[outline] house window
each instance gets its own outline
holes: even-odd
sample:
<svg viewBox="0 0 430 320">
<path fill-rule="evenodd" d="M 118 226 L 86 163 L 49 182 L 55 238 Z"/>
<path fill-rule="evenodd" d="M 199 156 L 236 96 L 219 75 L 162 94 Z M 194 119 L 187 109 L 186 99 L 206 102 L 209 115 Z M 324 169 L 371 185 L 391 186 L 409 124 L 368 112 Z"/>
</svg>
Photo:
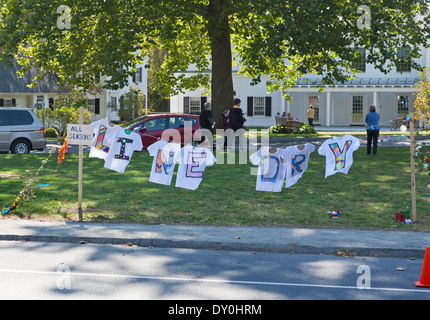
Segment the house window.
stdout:
<svg viewBox="0 0 430 320">
<path fill-rule="evenodd" d="M 399 116 L 403 116 L 409 113 L 409 97 L 407 96 L 398 96 L 397 99 L 397 113 Z"/>
<path fill-rule="evenodd" d="M 352 122 L 355 123 L 362 123 L 363 121 L 363 114 L 364 98 L 361 94 L 360 96 L 353 96 L 352 99 Z"/>
<path fill-rule="evenodd" d="M 265 97 L 254 97 L 254 116 L 265 116 Z"/>
<path fill-rule="evenodd" d="M 88 112 L 89 111 L 94 114 L 100 114 L 100 99 L 96 98 L 97 99 L 89 99 L 87 104 L 88 108 Z"/>
<path fill-rule="evenodd" d="M 247 100 L 247 116 L 262 116 L 271 117 L 272 113 L 272 98 L 270 97 L 248 97 Z"/>
<path fill-rule="evenodd" d="M 192 114 L 199 115 L 201 112 L 201 98 L 199 97 L 190 97 L 189 104 L 189 113 Z"/>
<path fill-rule="evenodd" d="M 137 68 L 135 74 L 133 76 L 133 82 L 135 83 L 139 83 L 143 81 L 142 76 L 142 67 L 138 67 L 140 68 Z"/>
<path fill-rule="evenodd" d="M 358 55 L 357 56 L 357 57 L 353 63 L 354 68 L 358 71 L 361 72 L 366 72 L 366 49 L 362 48 L 357 48 L 359 49 L 356 49 Z"/>
<path fill-rule="evenodd" d="M 399 65 L 397 71 L 402 73 L 403 72 L 411 72 L 412 70 L 412 65 L 410 55 L 410 48 L 399 48 L 397 51 L 398 58 L 403 59 L 403 61 L 399 62 Z"/>
<path fill-rule="evenodd" d="M 204 104 L 206 103 L 208 98 L 203 96 L 198 96 L 200 97 L 184 97 L 183 100 L 184 101 L 183 108 L 185 114 L 189 114 L 200 115 L 200 114 L 203 109 Z"/>
<path fill-rule="evenodd" d="M 43 106 L 44 102 L 44 96 L 37 96 L 36 101 L 36 105 L 41 106 Z"/>
<path fill-rule="evenodd" d="M 16 99 L 0 99 L 0 107 L 15 107 L 16 105 Z"/>
</svg>

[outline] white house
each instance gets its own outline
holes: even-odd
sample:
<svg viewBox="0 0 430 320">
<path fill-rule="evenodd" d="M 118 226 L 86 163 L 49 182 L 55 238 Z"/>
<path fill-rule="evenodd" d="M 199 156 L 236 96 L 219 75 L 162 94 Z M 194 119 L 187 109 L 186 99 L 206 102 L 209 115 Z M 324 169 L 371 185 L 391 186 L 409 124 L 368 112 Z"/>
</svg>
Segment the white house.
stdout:
<svg viewBox="0 0 430 320">
<path fill-rule="evenodd" d="M 419 71 L 411 69 L 409 63 L 402 66 L 403 73 L 395 70 L 385 74 L 376 69 L 372 65 L 361 63 L 356 66 L 361 72 L 356 74 L 357 78 L 346 83 L 327 86 L 323 86 L 324 91 L 320 93 L 321 78 L 310 75 L 305 79 L 300 80 L 295 87 L 288 91 L 288 95 L 292 98 L 292 102 L 288 102 L 279 91 L 268 93 L 266 83 L 267 77 L 261 77 L 262 81 L 258 86 L 250 86 L 251 79 L 238 74 L 238 67 L 233 67 L 233 81 L 235 97 L 242 99 L 241 107 L 247 118 L 246 126 L 267 127 L 275 125 L 275 114 L 284 112 L 292 114 L 293 118 L 301 122 L 307 122 L 306 111 L 311 103 L 316 109 L 314 124 L 322 126 L 363 126 L 365 116 L 370 105 L 374 104 L 381 116 L 380 124 L 387 127 L 395 115 L 404 115 L 412 111 L 416 90 L 415 86 L 420 76 Z M 188 91 L 183 94 L 172 96 L 170 100 L 171 112 L 179 112 L 199 114 L 204 102 L 209 99 L 202 90 Z M 424 67 L 430 63 L 430 49 L 423 49 L 423 54 L 417 62 Z M 220 115 L 214 115 L 217 120 Z M 366 53 L 363 49 L 362 55 Z"/>
<path fill-rule="evenodd" d="M 47 108 L 52 105 L 57 97 L 60 89 L 57 84 L 58 80 L 55 76 L 50 76 L 38 81 L 38 85 L 33 88 L 27 87 L 32 81 L 35 75 L 30 69 L 21 79 L 17 74 L 18 66 L 6 69 L 0 61 L 0 107 L 7 107 L 28 108 L 43 107 Z M 122 97 L 131 90 L 129 86 L 138 87 L 147 98 L 147 70 L 143 64 L 136 67 L 136 73 L 133 77 L 129 77 L 129 85 L 119 90 L 103 90 L 99 93 L 93 94 L 88 93 L 88 107 L 89 111 L 101 118 L 104 118 L 110 121 L 119 119 L 117 112 Z M 107 79 L 101 77 L 101 82 Z"/>
</svg>

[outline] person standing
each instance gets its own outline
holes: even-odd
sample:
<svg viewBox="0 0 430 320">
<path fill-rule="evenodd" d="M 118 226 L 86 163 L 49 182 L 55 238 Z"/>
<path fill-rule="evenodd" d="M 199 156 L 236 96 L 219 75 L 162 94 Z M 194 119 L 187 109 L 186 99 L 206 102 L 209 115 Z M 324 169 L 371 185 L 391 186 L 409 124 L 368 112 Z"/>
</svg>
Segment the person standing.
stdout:
<svg viewBox="0 0 430 320">
<path fill-rule="evenodd" d="M 211 133 L 214 125 L 213 117 L 211 109 L 211 104 L 210 102 L 206 102 L 204 105 L 204 109 L 201 113 L 199 117 L 200 127 L 211 131 Z"/>
<path fill-rule="evenodd" d="M 242 150 L 243 146 L 244 125 L 245 121 L 244 115 L 242 110 L 240 106 L 241 100 L 237 98 L 234 101 L 234 105 L 231 109 L 229 115 L 229 128 L 233 130 L 234 134 L 231 132 L 228 133 L 227 142 L 227 151 L 235 151 L 235 140 L 236 134 L 239 138 L 239 150 Z"/>
<path fill-rule="evenodd" d="M 214 120 L 213 122 L 213 117 L 211 109 L 211 104 L 210 102 L 206 102 L 204 106 L 204 110 L 201 113 L 199 117 L 200 128 L 203 129 L 209 130 L 212 136 L 213 136 L 213 128 L 215 124 Z M 202 144 L 205 140 L 205 135 L 203 135 L 202 138 L 201 142 Z"/>
<path fill-rule="evenodd" d="M 243 112 L 240 106 L 241 102 L 241 100 L 237 98 L 234 101 L 234 106 L 231 108 L 229 116 L 229 128 L 233 129 L 235 132 L 239 129 L 244 128 L 244 124 L 246 120 L 243 115 Z"/>
<path fill-rule="evenodd" d="M 313 121 L 315 116 L 315 110 L 313 106 L 314 105 L 310 105 L 307 111 L 307 116 L 309 125 L 312 127 L 314 127 Z"/>
<path fill-rule="evenodd" d="M 228 128 L 229 130 L 229 115 L 230 111 L 227 109 L 226 109 L 221 116 L 222 126 L 222 127 L 224 131 L 224 150 L 227 150 L 227 138 L 226 133 L 225 133 Z"/>
<path fill-rule="evenodd" d="M 372 150 L 372 141 L 373 143 L 373 150 L 372 154 L 375 155 L 377 154 L 378 140 L 380 128 L 379 125 L 380 116 L 376 111 L 376 110 L 375 106 L 371 105 L 369 108 L 369 112 L 366 116 L 365 121 L 367 125 L 367 154 L 370 155 Z"/>
</svg>

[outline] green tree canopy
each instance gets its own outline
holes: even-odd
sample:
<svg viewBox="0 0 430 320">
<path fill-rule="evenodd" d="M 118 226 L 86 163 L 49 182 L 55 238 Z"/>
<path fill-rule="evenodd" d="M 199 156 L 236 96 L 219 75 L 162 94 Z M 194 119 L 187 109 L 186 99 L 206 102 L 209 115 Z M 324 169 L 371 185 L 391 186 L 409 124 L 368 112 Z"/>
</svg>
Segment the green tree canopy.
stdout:
<svg viewBox="0 0 430 320">
<path fill-rule="evenodd" d="M 269 89 L 286 91 L 308 72 L 321 76 L 326 84 L 347 79 L 354 70 L 354 63 L 358 57 L 357 48 L 366 48 L 366 60 L 385 73 L 412 58 L 419 58 L 421 47 L 427 47 L 430 23 L 427 0 L 264 0 L 155 0 L 1 0 L 0 35 L 1 59 L 5 61 L 16 59 L 22 67 L 21 73 L 31 67 L 35 68 L 41 77 L 51 72 L 58 74 L 62 79 L 85 89 L 92 88 L 100 74 L 110 77 L 105 86 L 114 89 L 127 86 L 127 77 L 134 73 L 136 64 L 141 63 L 151 47 L 156 46 L 168 54 L 161 68 L 156 74 L 164 88 L 169 87 L 171 94 L 203 86 L 211 90 L 213 113 L 220 115 L 224 109 L 232 105 L 233 97 L 232 68 L 233 58 L 240 63 L 240 72 L 251 78 L 253 84 L 260 82 L 262 75 L 270 75 Z M 398 48 L 410 48 L 409 58 L 399 54 Z M 413 68 L 421 68 L 413 62 Z M 183 73 L 191 69 L 194 73 Z"/>
</svg>

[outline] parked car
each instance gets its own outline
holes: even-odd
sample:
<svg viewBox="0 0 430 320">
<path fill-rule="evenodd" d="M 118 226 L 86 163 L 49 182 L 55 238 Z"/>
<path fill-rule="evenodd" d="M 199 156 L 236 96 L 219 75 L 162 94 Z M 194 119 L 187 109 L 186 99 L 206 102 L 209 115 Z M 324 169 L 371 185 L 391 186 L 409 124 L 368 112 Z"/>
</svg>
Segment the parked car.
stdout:
<svg viewBox="0 0 430 320">
<path fill-rule="evenodd" d="M 41 121 L 37 117 L 33 111 L 28 109 L 6 108 L 0 108 L 0 152 L 5 153 L 11 152 L 14 153 L 28 153 L 32 150 L 43 150 L 46 146 L 46 141 L 44 138 L 44 127 Z"/>
<path fill-rule="evenodd" d="M 194 115 L 180 114 L 159 114 L 155 115 L 143 116 L 132 121 L 123 126 L 124 128 L 137 133 L 141 136 L 143 147 L 142 151 L 147 151 L 148 146 L 160 140 L 165 129 L 174 129 L 179 132 L 181 139 L 181 146 L 193 143 L 193 139 L 199 142 L 201 138 L 200 131 L 199 117 Z M 184 137 L 185 121 L 191 122 L 192 128 L 192 137 Z M 189 141 L 185 141 L 186 138 Z"/>
</svg>

